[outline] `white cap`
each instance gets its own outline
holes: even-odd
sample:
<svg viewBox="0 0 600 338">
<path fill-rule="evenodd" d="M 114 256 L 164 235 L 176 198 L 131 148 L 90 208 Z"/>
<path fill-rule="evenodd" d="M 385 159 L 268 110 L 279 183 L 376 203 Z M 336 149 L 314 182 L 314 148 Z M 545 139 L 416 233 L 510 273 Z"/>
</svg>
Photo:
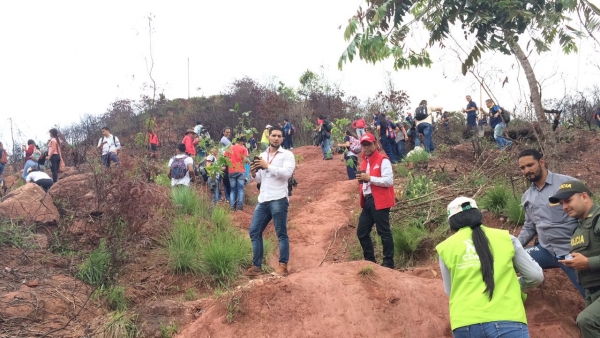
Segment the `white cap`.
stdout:
<svg viewBox="0 0 600 338">
<path fill-rule="evenodd" d="M 27 169 L 27 173 L 29 174 L 34 168 L 35 167 L 30 167 Z"/>
<path fill-rule="evenodd" d="M 453 200 L 447 207 L 447 211 L 448 219 L 457 214 L 463 211 L 471 209 L 478 209 L 476 202 L 472 199 L 464 196 L 460 196 Z"/>
<path fill-rule="evenodd" d="M 273 127 L 269 124 L 267 124 L 265 128 L 266 129 Z"/>
</svg>

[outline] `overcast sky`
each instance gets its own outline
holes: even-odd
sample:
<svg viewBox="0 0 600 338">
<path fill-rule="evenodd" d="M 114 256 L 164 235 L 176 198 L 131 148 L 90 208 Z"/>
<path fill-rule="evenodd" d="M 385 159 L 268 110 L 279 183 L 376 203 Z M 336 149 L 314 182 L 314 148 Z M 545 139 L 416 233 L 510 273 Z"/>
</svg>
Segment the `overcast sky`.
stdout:
<svg viewBox="0 0 600 338">
<path fill-rule="evenodd" d="M 168 99 L 188 96 L 188 57 L 190 61 L 190 96 L 210 95 L 222 92 L 234 79 L 249 76 L 264 84 L 274 77 L 290 86 L 298 86 L 300 76 L 307 68 L 320 73 L 320 66 L 329 81 L 338 82 L 347 94 L 365 98 L 385 89 L 386 74 L 391 71 L 396 88 L 406 90 L 410 96 L 413 106 L 422 99 L 448 110 L 457 110 L 466 105 L 465 94 L 471 94 L 479 102 L 479 87 L 472 77 L 460 75 L 460 65 L 451 49 L 431 48 L 435 65 L 430 69 L 413 69 L 394 72 L 389 61 L 370 66 L 357 59 L 341 71 L 337 70 L 337 61 L 347 44 L 343 39 L 343 29 L 362 1 L 354 0 L 316 0 L 294 1 L 257 0 L 253 1 L 28 1 L 3 2 L 0 12 L 0 94 L 4 101 L 0 107 L 0 140 L 10 144 L 9 118 L 13 119 L 17 142 L 22 143 L 29 138 L 46 139 L 47 130 L 57 123 L 64 126 L 76 121 L 85 114 L 101 114 L 117 98 L 139 99 L 144 83 L 149 83 L 145 60 L 149 58 L 148 15 L 153 15 L 153 31 L 154 78 Z M 565 56 L 558 52 L 532 56 L 536 73 L 545 86 L 544 98 L 555 97 L 591 86 L 600 74 L 590 41 L 580 41 L 581 54 Z M 496 69 L 493 82 L 494 92 L 504 106 L 513 107 L 523 92 L 519 89 L 517 78 L 519 70 L 513 57 L 495 54 L 484 57 L 483 69 Z M 411 38 L 416 47 L 424 47 L 425 36 L 417 32 Z M 502 89 L 500 82 L 506 75 L 510 83 Z M 520 84 L 527 85 L 521 72 Z"/>
</svg>

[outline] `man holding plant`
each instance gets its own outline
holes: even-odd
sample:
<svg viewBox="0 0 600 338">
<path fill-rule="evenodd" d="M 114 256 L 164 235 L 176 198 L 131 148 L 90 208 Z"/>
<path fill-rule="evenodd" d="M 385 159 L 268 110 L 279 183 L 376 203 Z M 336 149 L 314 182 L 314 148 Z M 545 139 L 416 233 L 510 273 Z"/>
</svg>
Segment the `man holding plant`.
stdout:
<svg viewBox="0 0 600 338">
<path fill-rule="evenodd" d="M 253 265 L 244 274 L 249 277 L 256 277 L 262 275 L 262 263 L 264 252 L 263 239 L 262 234 L 272 219 L 279 242 L 279 264 L 274 273 L 279 276 L 287 276 L 288 272 L 289 250 L 289 241 L 287 233 L 287 223 L 289 202 L 288 197 L 288 180 L 292 175 L 295 169 L 295 159 L 293 153 L 281 147 L 283 140 L 283 133 L 282 128 L 276 126 L 269 129 L 269 148 L 254 158 L 251 168 L 251 175 L 260 186 L 260 192 L 258 198 L 258 203 L 255 209 L 249 231 L 253 250 Z"/>
</svg>

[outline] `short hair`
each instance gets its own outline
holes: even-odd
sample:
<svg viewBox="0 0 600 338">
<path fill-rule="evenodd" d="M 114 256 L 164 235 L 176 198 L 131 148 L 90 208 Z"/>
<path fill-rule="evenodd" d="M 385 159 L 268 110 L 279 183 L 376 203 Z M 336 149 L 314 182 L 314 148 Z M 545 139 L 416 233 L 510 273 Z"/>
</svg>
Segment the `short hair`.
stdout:
<svg viewBox="0 0 600 338">
<path fill-rule="evenodd" d="M 495 102 L 491 99 L 490 98 L 486 99 L 485 103 L 486 101 L 486 103 L 489 102 L 493 102 L 491 103 Z"/>
<path fill-rule="evenodd" d="M 110 131 L 109 127 L 105 126 L 100 129 L 108 131 L 110 132 Z"/>
<path fill-rule="evenodd" d="M 272 132 L 277 130 L 281 132 L 283 136 L 283 131 L 281 127 L 277 126 L 274 126 L 269 129 L 269 137 L 272 133 Z"/>
<path fill-rule="evenodd" d="M 244 136 L 239 136 L 236 140 L 236 142 L 241 143 L 239 142 L 244 143 L 246 142 L 246 137 Z"/>
<path fill-rule="evenodd" d="M 427 101 L 426 100 L 422 100 L 419 104 L 419 106 L 426 105 L 427 103 Z"/>
<path fill-rule="evenodd" d="M 185 152 L 186 151 L 186 147 L 185 144 L 181 143 L 182 144 L 178 144 L 177 149 L 178 150 L 181 152 Z"/>
<path fill-rule="evenodd" d="M 326 117 L 325 116 L 321 114 L 321 115 L 318 116 L 319 119 L 326 119 Z"/>
<path fill-rule="evenodd" d="M 284 121 L 289 122 L 289 118 L 284 118 Z"/>
<path fill-rule="evenodd" d="M 36 145 L 34 140 L 33 139 L 29 139 L 27 142 L 28 146 L 29 145 L 33 144 L 35 146 Z"/>
<path fill-rule="evenodd" d="M 196 123 L 197 125 L 201 125 L 202 124 L 200 120 L 197 120 Z"/>
<path fill-rule="evenodd" d="M 543 154 L 539 151 L 535 149 L 528 149 L 524 150 L 519 154 L 518 159 L 523 158 L 521 157 L 531 156 L 536 160 L 538 161 L 542 159 L 543 158 Z"/>
</svg>

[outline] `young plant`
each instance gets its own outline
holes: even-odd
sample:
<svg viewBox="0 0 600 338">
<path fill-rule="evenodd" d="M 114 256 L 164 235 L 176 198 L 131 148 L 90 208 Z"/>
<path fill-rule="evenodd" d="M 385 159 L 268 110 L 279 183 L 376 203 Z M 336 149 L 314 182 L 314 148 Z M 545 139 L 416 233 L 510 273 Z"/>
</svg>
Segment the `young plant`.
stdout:
<svg viewBox="0 0 600 338">
<path fill-rule="evenodd" d="M 421 163 L 427 163 L 429 160 L 430 155 L 425 151 L 413 151 L 409 156 L 405 157 L 403 161 L 409 163 L 411 162 L 416 164 Z"/>
<path fill-rule="evenodd" d="M 142 334 L 138 329 L 135 323 L 137 316 L 133 315 L 129 315 L 124 311 L 114 311 L 109 314 L 109 321 L 106 323 L 104 333 L 104 338 L 134 338 L 138 337 Z"/>
<path fill-rule="evenodd" d="M 92 285 L 100 285 L 105 282 L 110 268 L 112 256 L 106 245 L 106 240 L 102 239 L 98 248 L 91 252 L 88 257 L 79 267 L 78 277 L 85 282 Z"/>
<path fill-rule="evenodd" d="M 504 184 L 499 183 L 495 183 L 493 187 L 486 192 L 478 204 L 481 209 L 486 209 L 491 211 L 496 214 L 500 214 L 506 206 L 509 199 L 513 198 L 509 191 Z"/>
<path fill-rule="evenodd" d="M 503 210 L 503 214 L 505 214 L 512 223 L 516 225 L 520 225 L 524 223 L 525 219 L 525 212 L 520 200 L 512 196 L 511 196 L 506 203 L 506 205 Z"/>
<path fill-rule="evenodd" d="M 197 296 L 195 290 L 191 288 L 189 288 L 186 290 L 185 299 L 187 301 L 192 301 L 197 299 Z"/>
<path fill-rule="evenodd" d="M 125 286 L 113 286 L 108 289 L 106 293 L 106 297 L 107 303 L 110 309 L 114 310 L 123 311 L 127 310 L 129 303 L 125 295 Z"/>
<path fill-rule="evenodd" d="M 177 324 L 173 322 L 172 322 L 168 325 L 166 325 L 161 323 L 159 327 L 160 333 L 160 337 L 163 338 L 170 338 L 174 336 L 177 332 L 178 328 Z"/>
<path fill-rule="evenodd" d="M 406 198 L 410 199 L 422 196 L 430 193 L 433 187 L 433 183 L 431 179 L 424 175 L 414 176 L 409 173 L 408 180 L 406 184 L 406 192 L 405 194 Z"/>
<path fill-rule="evenodd" d="M 372 279 L 374 275 L 374 272 L 371 266 L 367 266 L 363 268 L 358 272 L 358 274 L 359 276 L 365 278 Z"/>
</svg>

